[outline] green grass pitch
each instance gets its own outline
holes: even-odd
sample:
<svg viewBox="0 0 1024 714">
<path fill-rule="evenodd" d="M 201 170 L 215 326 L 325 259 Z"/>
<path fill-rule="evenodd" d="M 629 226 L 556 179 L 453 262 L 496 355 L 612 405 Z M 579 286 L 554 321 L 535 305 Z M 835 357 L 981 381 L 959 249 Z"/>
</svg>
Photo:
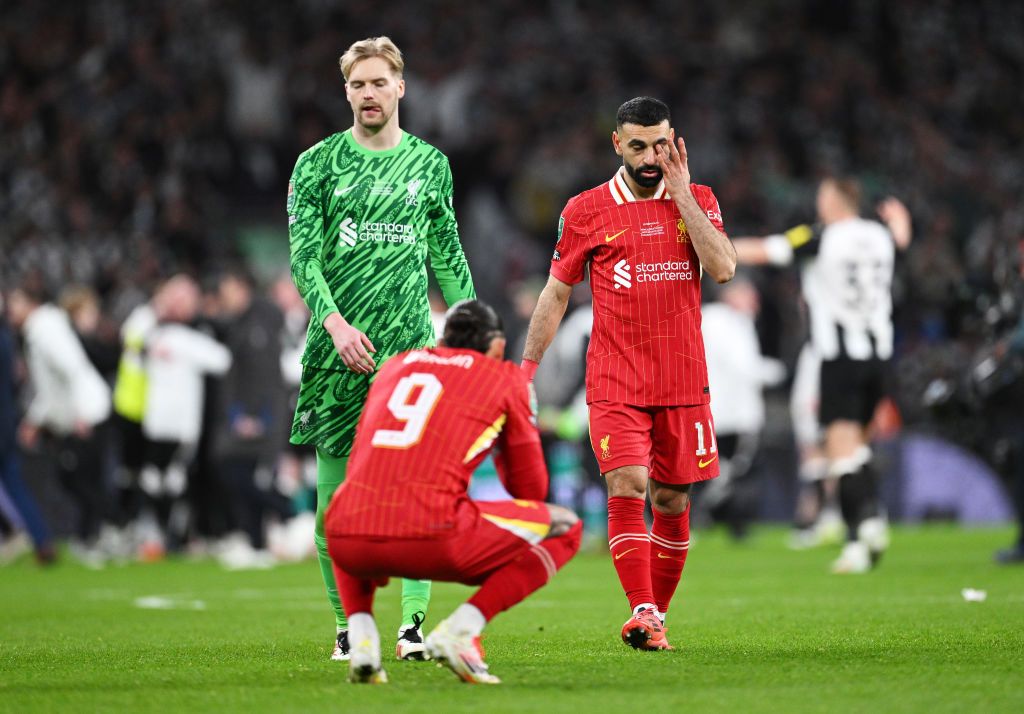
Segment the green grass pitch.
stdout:
<svg viewBox="0 0 1024 714">
<path fill-rule="evenodd" d="M 747 544 L 734 545 L 717 533 L 698 534 L 668 625 L 675 653 L 652 653 L 629 650 L 617 638 L 628 611 L 607 555 L 580 555 L 545 589 L 494 622 L 484 638 L 492 671 L 505 680 L 499 687 L 471 687 L 430 663 L 385 662 L 392 682 L 381 688 L 346 684 L 344 666 L 327 661 L 334 627 L 314 563 L 304 563 L 265 571 L 226 573 L 212 563 L 179 561 L 88 571 L 67 562 L 45 571 L 26 561 L 0 570 L 0 712 L 70 711 L 179 712 L 499 712 L 797 712 L 1024 712 L 1024 569 L 992 565 L 992 550 L 1010 541 L 1010 530 L 897 529 L 893 546 L 878 571 L 866 576 L 831 576 L 826 571 L 834 551 L 789 552 L 783 545 L 783 530 L 760 529 Z M 378 611 L 386 655 L 392 655 L 399 596 L 394 584 L 379 594 Z M 435 622 L 467 595 L 467 587 L 438 584 L 429 620 Z M 965 587 L 987 590 L 986 602 L 966 602 L 960 592 Z"/>
</svg>

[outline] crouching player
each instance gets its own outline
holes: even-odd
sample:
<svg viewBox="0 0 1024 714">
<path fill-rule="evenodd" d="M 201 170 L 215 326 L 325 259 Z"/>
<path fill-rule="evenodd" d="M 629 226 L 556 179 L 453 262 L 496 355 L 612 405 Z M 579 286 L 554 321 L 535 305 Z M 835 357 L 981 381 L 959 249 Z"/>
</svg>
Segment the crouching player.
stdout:
<svg viewBox="0 0 1024 714">
<path fill-rule="evenodd" d="M 549 485 L 533 415 L 528 383 L 515 363 L 503 361 L 505 338 L 499 316 L 483 302 L 472 300 L 458 303 L 448 311 L 442 347 L 411 351 L 394 357 L 383 367 L 371 388 L 357 431 L 347 478 L 330 503 L 324 526 L 342 601 L 349 623 L 351 682 L 386 683 L 381 661 L 379 637 L 372 611 L 374 591 L 391 577 L 460 582 L 481 588 L 435 628 L 426 640 L 427 652 L 466 682 L 494 684 L 501 680 L 489 673 L 479 639 L 485 624 L 544 585 L 578 551 L 582 525 L 572 511 L 542 502 Z M 471 474 L 490 452 L 504 484 L 516 500 L 474 503 L 466 494 Z"/>
</svg>

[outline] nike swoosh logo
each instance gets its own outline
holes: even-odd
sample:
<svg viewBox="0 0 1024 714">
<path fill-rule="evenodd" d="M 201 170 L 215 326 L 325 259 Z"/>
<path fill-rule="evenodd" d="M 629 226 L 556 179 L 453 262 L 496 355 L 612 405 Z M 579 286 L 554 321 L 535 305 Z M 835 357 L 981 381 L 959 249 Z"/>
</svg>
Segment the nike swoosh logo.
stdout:
<svg viewBox="0 0 1024 714">
<path fill-rule="evenodd" d="M 615 555 L 613 559 L 618 560 L 622 557 L 633 551 L 639 549 L 635 547 L 621 553 Z"/>
<path fill-rule="evenodd" d="M 698 464 L 699 468 L 703 469 L 713 462 L 717 459 L 717 455 L 706 461 L 700 460 Z"/>
<path fill-rule="evenodd" d="M 334 190 L 334 195 L 337 197 L 341 196 L 359 187 L 359 184 L 358 184 L 344 188 L 338 188 Z"/>
<path fill-rule="evenodd" d="M 606 242 L 610 242 L 627 232 L 628 228 L 610 236 L 606 234 L 605 237 Z"/>
<path fill-rule="evenodd" d="M 675 559 L 671 556 L 669 556 L 664 554 L 658 551 L 657 556 L 660 559 Z"/>
</svg>

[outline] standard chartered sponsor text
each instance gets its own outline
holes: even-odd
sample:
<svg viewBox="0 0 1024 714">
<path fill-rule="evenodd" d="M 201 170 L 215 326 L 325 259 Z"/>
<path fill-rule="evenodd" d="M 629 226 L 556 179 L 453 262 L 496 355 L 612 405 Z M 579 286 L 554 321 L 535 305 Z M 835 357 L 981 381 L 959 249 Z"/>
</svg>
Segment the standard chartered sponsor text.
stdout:
<svg viewBox="0 0 1024 714">
<path fill-rule="evenodd" d="M 635 265 L 635 279 L 636 283 L 687 280 L 692 280 L 694 276 L 690 261 L 670 261 L 644 263 L 640 262 Z"/>
<path fill-rule="evenodd" d="M 363 222 L 360 227 L 359 234 L 359 241 L 366 241 L 412 244 L 416 243 L 416 236 L 412 226 L 408 224 L 400 223 L 376 222 Z"/>
</svg>

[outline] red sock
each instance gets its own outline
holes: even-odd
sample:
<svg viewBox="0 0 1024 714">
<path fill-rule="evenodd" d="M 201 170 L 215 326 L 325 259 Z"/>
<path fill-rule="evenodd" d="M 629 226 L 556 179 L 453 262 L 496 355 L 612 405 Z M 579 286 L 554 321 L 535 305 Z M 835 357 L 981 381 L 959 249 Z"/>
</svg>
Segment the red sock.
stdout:
<svg viewBox="0 0 1024 714">
<path fill-rule="evenodd" d="M 518 603 L 546 584 L 555 573 L 576 554 L 580 546 L 582 522 L 577 522 L 565 533 L 532 546 L 530 552 L 492 573 L 468 602 L 478 608 L 488 622 L 496 615 Z"/>
<path fill-rule="evenodd" d="M 357 613 L 367 613 L 372 614 L 374 595 L 379 582 L 368 579 L 361 579 L 349 574 L 338 567 L 337 563 L 332 562 L 335 579 L 346 616 L 350 616 Z M 382 584 L 387 584 L 385 579 Z"/>
<path fill-rule="evenodd" d="M 652 585 L 656 606 L 662 614 L 666 613 L 681 576 L 689 547 L 689 517 L 690 509 L 688 504 L 686 510 L 679 514 L 663 514 L 654 509 L 654 519 L 650 537 L 652 550 L 650 569 Z"/>
<path fill-rule="evenodd" d="M 609 497 L 608 502 L 608 525 L 609 547 L 620 582 L 629 600 L 631 608 L 655 602 L 652 590 L 650 559 L 650 543 L 643 515 L 645 503 L 644 499 L 621 497 Z"/>
</svg>

